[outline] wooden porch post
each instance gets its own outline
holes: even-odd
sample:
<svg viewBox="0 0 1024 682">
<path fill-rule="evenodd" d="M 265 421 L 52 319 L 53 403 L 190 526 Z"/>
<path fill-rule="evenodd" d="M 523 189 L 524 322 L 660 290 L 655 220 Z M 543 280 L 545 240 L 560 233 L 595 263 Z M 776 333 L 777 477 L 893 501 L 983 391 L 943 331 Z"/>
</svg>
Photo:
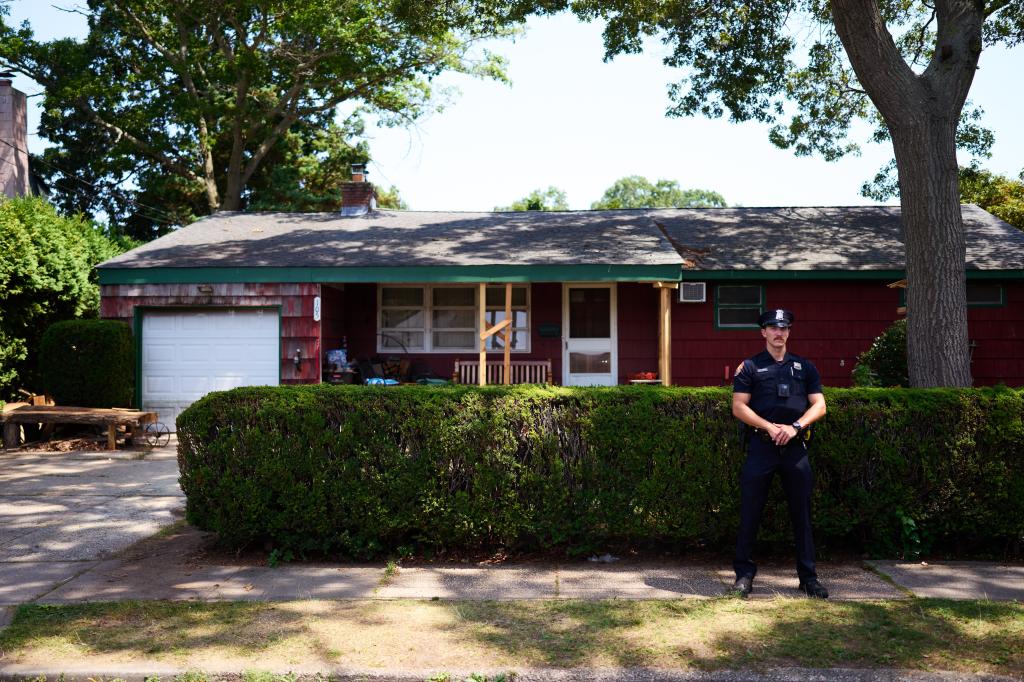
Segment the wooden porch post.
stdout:
<svg viewBox="0 0 1024 682">
<path fill-rule="evenodd" d="M 655 282 L 654 287 L 660 290 L 659 321 L 659 360 L 658 371 L 662 386 L 671 386 L 671 313 L 672 291 L 678 289 L 678 283 L 668 282 Z"/>
<path fill-rule="evenodd" d="M 480 334 L 479 385 L 486 385 L 486 344 L 488 338 L 500 332 L 505 343 L 503 368 L 504 372 L 503 384 L 511 384 L 510 368 L 510 350 L 509 346 L 512 325 L 511 314 L 511 283 L 507 283 L 505 289 L 506 297 L 505 308 L 506 314 L 505 319 L 488 329 L 486 327 L 486 283 L 479 283 L 479 296 L 480 300 L 479 315 Z"/>
<path fill-rule="evenodd" d="M 480 332 L 479 349 L 478 385 L 482 386 L 486 386 L 486 350 L 487 336 L 485 335 L 486 323 L 486 283 L 482 281 L 479 285 L 479 328 Z"/>
<path fill-rule="evenodd" d="M 512 326 L 511 322 L 503 329 L 504 351 L 504 385 L 511 385 L 510 345 Z M 512 294 L 512 285 L 510 282 L 505 285 L 505 320 L 511 320 Z"/>
</svg>

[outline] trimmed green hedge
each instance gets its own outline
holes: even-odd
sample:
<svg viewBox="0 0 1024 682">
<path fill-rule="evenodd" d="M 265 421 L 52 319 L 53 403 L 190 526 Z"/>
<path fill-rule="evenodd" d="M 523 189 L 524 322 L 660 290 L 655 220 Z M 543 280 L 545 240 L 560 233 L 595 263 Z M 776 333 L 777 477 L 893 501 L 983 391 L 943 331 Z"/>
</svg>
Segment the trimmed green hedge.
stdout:
<svg viewBox="0 0 1024 682">
<path fill-rule="evenodd" d="M 363 559 L 389 553 L 554 548 L 573 555 L 626 546 L 707 547 L 730 552 L 738 523 L 738 476 L 744 452 L 728 389 L 637 387 L 591 389 L 539 388 L 297 386 L 241 388 L 208 395 L 178 416 L 179 462 L 189 521 L 235 548 L 262 542 L 294 554 L 338 553 Z M 816 535 L 820 549 L 854 548 L 883 556 L 912 556 L 919 552 L 966 556 L 1019 555 L 1024 528 L 1024 394 L 1013 389 L 827 389 L 829 413 L 813 435 Z M 792 532 L 781 491 L 777 489 L 767 509 L 761 539 L 788 546 Z"/>
<path fill-rule="evenodd" d="M 126 324 L 111 320 L 70 320 L 56 323 L 47 328 L 41 340 L 39 354 L 43 384 L 47 393 L 53 397 L 57 405 L 92 407 L 132 407 L 135 383 L 135 352 L 132 332 Z"/>
</svg>

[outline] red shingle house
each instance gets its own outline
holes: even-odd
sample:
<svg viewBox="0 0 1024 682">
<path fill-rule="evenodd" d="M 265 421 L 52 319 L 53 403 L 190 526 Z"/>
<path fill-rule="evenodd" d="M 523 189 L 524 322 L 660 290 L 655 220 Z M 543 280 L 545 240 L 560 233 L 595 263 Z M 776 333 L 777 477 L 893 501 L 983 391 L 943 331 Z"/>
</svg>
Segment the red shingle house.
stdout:
<svg viewBox="0 0 1024 682">
<path fill-rule="evenodd" d="M 367 183 L 351 183 L 345 190 L 359 201 L 338 214 L 218 213 L 99 265 L 103 317 L 132 323 L 136 335 L 140 407 L 159 412 L 167 423 L 185 406 L 207 392 L 241 385 L 317 383 L 324 377 L 326 351 L 346 343 L 350 358 L 395 357 L 418 373 L 450 378 L 456 360 L 477 361 L 481 330 L 507 319 L 511 361 L 550 359 L 554 384 L 622 384 L 644 371 L 677 385 L 719 385 L 728 381 L 737 362 L 762 348 L 756 320 L 763 309 L 785 306 L 796 313 L 791 350 L 814 359 L 827 385 L 848 386 L 856 356 L 898 316 L 902 291 L 886 286 L 905 276 L 899 207 L 668 209 L 564 212 L 458 213 L 376 210 Z M 1024 385 L 1024 234 L 975 206 L 964 206 L 972 371 L 976 384 Z M 504 358 L 505 332 L 486 338 L 488 359 Z"/>
</svg>

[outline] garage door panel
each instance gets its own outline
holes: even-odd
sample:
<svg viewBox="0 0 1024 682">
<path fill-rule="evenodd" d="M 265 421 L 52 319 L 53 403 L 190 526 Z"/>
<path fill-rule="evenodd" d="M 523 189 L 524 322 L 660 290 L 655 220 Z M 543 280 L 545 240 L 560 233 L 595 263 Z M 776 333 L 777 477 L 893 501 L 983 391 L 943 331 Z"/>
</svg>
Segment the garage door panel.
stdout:
<svg viewBox="0 0 1024 682">
<path fill-rule="evenodd" d="M 211 358 L 211 352 L 212 350 L 210 341 L 205 343 L 194 343 L 182 344 L 179 348 L 179 358 L 181 362 L 186 363 L 194 362 L 207 363 Z"/>
<path fill-rule="evenodd" d="M 237 309 L 210 311 L 148 311 L 144 314 L 142 329 L 142 405 L 145 410 L 158 412 L 161 421 L 171 427 L 178 414 L 190 404 L 210 391 L 227 389 L 249 385 L 277 385 L 279 381 L 279 319 L 275 311 Z"/>
<path fill-rule="evenodd" d="M 211 377 L 204 375 L 200 376 L 194 375 L 183 375 L 178 378 L 178 384 L 177 388 L 180 393 L 185 396 L 201 396 L 212 390 L 211 385 L 212 384 Z"/>
<path fill-rule="evenodd" d="M 177 356 L 175 344 L 166 341 L 160 342 L 155 340 L 151 343 L 147 343 L 144 350 L 144 360 L 148 362 L 174 362 Z"/>
<path fill-rule="evenodd" d="M 176 379 L 174 376 L 162 375 L 151 375 L 145 376 L 144 386 L 147 393 L 166 393 L 173 392 L 176 386 Z"/>
<path fill-rule="evenodd" d="M 151 319 L 147 317 L 145 331 L 152 337 L 173 336 L 177 329 L 176 319 L 173 316 L 156 316 Z"/>
<path fill-rule="evenodd" d="M 219 344 L 213 346 L 211 350 L 214 358 L 218 363 L 231 364 L 240 362 L 240 354 L 238 349 L 226 344 Z M 245 353 L 246 357 L 249 357 L 248 353 Z"/>
<path fill-rule="evenodd" d="M 248 385 L 252 385 L 249 381 L 254 378 L 239 374 L 235 375 L 226 374 L 215 377 L 213 383 L 213 390 L 227 390 L 234 388 Z"/>
</svg>

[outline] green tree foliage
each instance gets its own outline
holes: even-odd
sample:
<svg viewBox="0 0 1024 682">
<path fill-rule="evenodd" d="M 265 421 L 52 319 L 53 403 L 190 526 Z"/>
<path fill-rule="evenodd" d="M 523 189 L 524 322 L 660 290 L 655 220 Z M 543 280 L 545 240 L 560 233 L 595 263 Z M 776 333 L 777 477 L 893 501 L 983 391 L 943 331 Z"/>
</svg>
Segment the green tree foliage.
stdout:
<svg viewBox="0 0 1024 682">
<path fill-rule="evenodd" d="M 769 125 L 771 142 L 801 155 L 816 153 L 833 160 L 859 149 L 849 136 L 858 119 L 877 124 L 875 139 L 889 139 L 893 146 L 903 219 L 908 282 L 908 363 L 913 386 L 970 386 L 965 295 L 964 235 L 956 173 L 956 152 L 958 143 L 983 154 L 992 135 L 977 125 L 980 112 L 965 106 L 983 46 L 1001 43 L 1012 48 L 1024 43 L 1024 5 L 1018 0 L 951 0 L 934 3 L 900 0 L 783 0 L 755 3 L 733 0 L 668 0 L 637 3 L 630 0 L 548 0 L 524 4 L 548 12 L 570 7 L 583 18 L 604 18 L 606 57 L 643 50 L 645 37 L 659 36 L 667 48 L 666 65 L 683 70 L 686 78 L 670 87 L 670 115 L 722 117 L 727 111 L 733 122 L 755 120 Z"/>
<path fill-rule="evenodd" d="M 392 185 L 388 190 L 384 191 L 378 189 L 377 196 L 377 204 L 379 208 L 385 209 L 408 210 L 408 205 L 401 197 L 397 188 Z"/>
<path fill-rule="evenodd" d="M 368 150 L 348 142 L 362 127 L 356 118 L 334 125 L 339 106 L 378 113 L 389 126 L 406 123 L 442 106 L 448 93 L 438 92 L 430 81 L 441 72 L 453 71 L 503 80 L 503 61 L 477 45 L 480 41 L 507 33 L 513 17 L 497 8 L 471 3 L 429 3 L 410 0 L 91 0 L 86 11 L 90 29 L 86 40 L 37 41 L 30 26 L 13 27 L 0 20 L 0 66 L 28 76 L 46 88 L 40 132 L 57 146 L 44 159 L 58 169 L 50 177 L 63 205 L 92 215 L 104 210 L 116 224 L 128 220 L 135 234 L 148 238 L 199 215 L 253 206 L 292 209 L 324 208 L 336 199 L 336 186 L 328 183 L 352 162 L 365 160 Z M 81 180 L 96 188 L 83 193 Z M 127 180 L 139 190 L 126 190 Z"/>
<path fill-rule="evenodd" d="M 99 295 L 96 274 L 93 266 L 123 251 L 125 247 L 108 239 L 96 225 L 80 217 L 70 218 L 60 216 L 51 205 L 39 198 L 19 198 L 0 202 L 0 398 L 13 398 L 18 387 L 41 391 L 35 368 L 35 356 L 42 333 L 52 322 L 98 315 Z"/>
<path fill-rule="evenodd" d="M 535 189 L 526 196 L 513 202 L 510 206 L 502 207 L 496 207 L 494 211 L 564 211 L 569 210 L 568 202 L 565 191 L 550 185 L 546 190 L 542 189 Z"/>
<path fill-rule="evenodd" d="M 854 386 L 881 387 L 909 386 L 907 359 L 907 326 L 905 318 L 896 321 L 874 340 L 871 346 L 857 357 L 857 362 L 852 374 Z"/>
<path fill-rule="evenodd" d="M 1017 180 L 973 166 L 959 168 L 961 201 L 975 204 L 1017 228 L 1024 230 L 1024 170 Z"/>
<path fill-rule="evenodd" d="M 710 190 L 696 189 L 681 189 L 677 181 L 659 179 L 653 184 L 644 177 L 635 175 L 621 178 L 605 191 L 601 199 L 591 204 L 591 209 L 659 208 L 664 207 L 687 208 L 710 207 L 726 207 L 726 200 L 718 193 Z"/>
</svg>

